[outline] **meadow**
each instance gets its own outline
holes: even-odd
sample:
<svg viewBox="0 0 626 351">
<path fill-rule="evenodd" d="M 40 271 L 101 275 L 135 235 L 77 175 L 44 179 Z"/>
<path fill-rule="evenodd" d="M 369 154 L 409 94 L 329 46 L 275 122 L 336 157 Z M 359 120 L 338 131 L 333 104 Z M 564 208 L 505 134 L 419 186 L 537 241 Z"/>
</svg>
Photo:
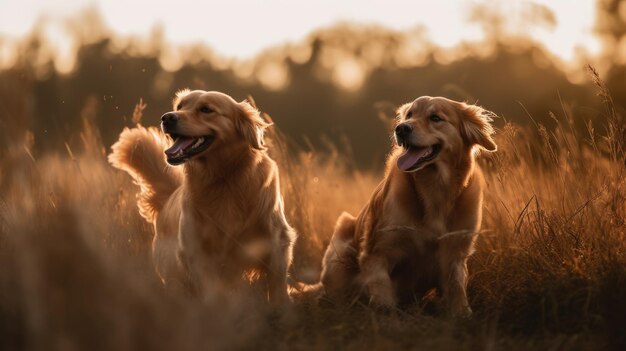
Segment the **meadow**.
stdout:
<svg viewBox="0 0 626 351">
<path fill-rule="evenodd" d="M 515 350 L 544 349 L 557 350 L 620 349 L 626 346 L 626 165 L 626 133 L 623 120 L 615 110 L 610 93 L 591 68 L 603 109 L 602 120 L 588 123 L 586 134 L 574 127 L 576 117 L 564 102 L 560 111 L 550 115 L 555 127 L 548 128 L 530 116 L 527 127 L 502 119 L 496 120 L 498 152 L 479 157 L 486 179 L 483 226 L 475 253 L 469 260 L 470 279 L 468 293 L 474 315 L 468 320 L 449 319 L 418 307 L 383 314 L 358 303 L 348 306 L 295 303 L 295 321 L 287 325 L 278 322 L 261 306 L 227 291 L 212 301 L 203 302 L 166 294 L 152 267 L 150 252 L 152 229 L 138 214 L 135 197 L 138 190 L 128 175 L 112 168 L 105 160 L 110 146 L 103 143 L 88 100 L 82 110 L 80 133 L 69 137 L 80 141 L 49 153 L 34 153 L 35 138 L 32 133 L 14 135 L 15 142 L 2 154 L 0 173 L 0 349 L 10 350 L 181 350 L 246 349 L 357 350 L 410 349 Z M 299 233 L 291 275 L 293 281 L 316 281 L 322 256 L 336 218 L 344 210 L 356 215 L 381 177 L 381 171 L 359 168 L 348 150 L 331 145 L 323 150 L 299 148 L 280 132 L 279 124 L 267 136 L 271 154 L 279 163 L 288 219 Z M 141 122 L 142 106 L 139 102 L 129 125 Z"/>
</svg>

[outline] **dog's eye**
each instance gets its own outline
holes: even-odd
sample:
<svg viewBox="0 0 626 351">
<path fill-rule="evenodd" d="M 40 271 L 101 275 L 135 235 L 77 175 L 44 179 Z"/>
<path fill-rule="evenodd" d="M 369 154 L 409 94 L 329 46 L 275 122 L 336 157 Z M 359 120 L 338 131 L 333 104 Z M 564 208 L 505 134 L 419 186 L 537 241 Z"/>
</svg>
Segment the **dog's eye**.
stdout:
<svg viewBox="0 0 626 351">
<path fill-rule="evenodd" d="M 444 120 L 439 116 L 435 114 L 430 116 L 430 120 L 434 122 L 440 122 Z"/>
<path fill-rule="evenodd" d="M 213 112 L 213 110 L 206 106 L 204 106 L 199 109 L 199 111 L 202 113 L 209 113 Z"/>
<path fill-rule="evenodd" d="M 406 117 L 407 119 L 412 117 L 412 111 L 409 111 L 406 115 Z"/>
<path fill-rule="evenodd" d="M 178 104 L 176 108 L 177 111 L 182 109 L 182 104 Z"/>
</svg>

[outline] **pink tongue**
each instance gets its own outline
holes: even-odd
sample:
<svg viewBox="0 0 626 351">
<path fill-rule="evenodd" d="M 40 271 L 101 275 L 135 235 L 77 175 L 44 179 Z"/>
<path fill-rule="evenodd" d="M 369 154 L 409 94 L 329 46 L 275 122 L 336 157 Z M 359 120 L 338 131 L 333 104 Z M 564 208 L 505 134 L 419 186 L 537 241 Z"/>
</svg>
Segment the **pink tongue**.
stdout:
<svg viewBox="0 0 626 351">
<path fill-rule="evenodd" d="M 169 149 L 165 150 L 165 154 L 170 157 L 174 157 L 175 156 L 194 143 L 196 139 L 194 138 L 186 137 L 182 137 L 182 136 L 177 138 L 175 142 Z"/>
<path fill-rule="evenodd" d="M 432 146 L 422 148 L 415 148 L 411 147 L 406 149 L 404 153 L 398 158 L 397 163 L 398 168 L 403 171 L 407 171 L 413 166 L 422 158 L 428 155 L 432 152 Z"/>
</svg>

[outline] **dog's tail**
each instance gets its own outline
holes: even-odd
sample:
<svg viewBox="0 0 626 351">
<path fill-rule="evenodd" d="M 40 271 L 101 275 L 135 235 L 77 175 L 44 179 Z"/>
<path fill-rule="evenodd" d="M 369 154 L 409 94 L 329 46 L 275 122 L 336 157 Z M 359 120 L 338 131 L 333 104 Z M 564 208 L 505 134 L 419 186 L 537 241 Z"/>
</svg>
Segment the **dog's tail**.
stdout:
<svg viewBox="0 0 626 351">
<path fill-rule="evenodd" d="M 292 286 L 290 290 L 290 296 L 295 299 L 307 301 L 310 300 L 318 300 L 324 296 L 333 300 L 344 300 L 354 292 L 355 282 L 358 272 L 357 251 L 354 244 L 354 235 L 356 223 L 356 218 L 344 211 L 339 217 L 336 223 L 333 235 L 324 255 L 322 263 L 322 269 L 320 281 L 314 284 L 307 284 L 299 282 Z"/>
<path fill-rule="evenodd" d="M 182 184 L 182 177 L 180 171 L 166 164 L 163 150 L 166 148 L 167 139 L 157 128 L 147 128 L 139 125 L 133 129 L 125 128 L 120 135 L 119 139 L 112 147 L 112 152 L 108 157 L 108 161 L 115 167 L 129 173 L 141 189 L 138 198 L 139 213 L 149 222 L 153 222 L 156 214 L 164 205 L 168 198 Z"/>
</svg>

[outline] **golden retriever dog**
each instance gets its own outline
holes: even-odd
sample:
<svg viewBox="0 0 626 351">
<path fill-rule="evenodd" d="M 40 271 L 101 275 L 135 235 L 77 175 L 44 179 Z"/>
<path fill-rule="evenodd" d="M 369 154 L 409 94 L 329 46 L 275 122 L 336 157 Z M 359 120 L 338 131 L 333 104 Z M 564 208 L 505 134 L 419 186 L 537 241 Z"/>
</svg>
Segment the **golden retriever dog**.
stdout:
<svg viewBox="0 0 626 351">
<path fill-rule="evenodd" d="M 494 131 L 490 123 L 494 114 L 480 107 L 443 98 L 423 96 L 399 108 L 394 134 L 396 143 L 387 160 L 385 176 L 357 218 L 345 213 L 340 216 L 330 243 L 324 256 L 321 282 L 308 289 L 323 294 L 332 299 L 343 299 L 362 290 L 374 305 L 388 308 L 413 302 L 435 288 L 448 312 L 456 316 L 466 316 L 472 313 L 465 293 L 468 280 L 467 259 L 472 254 L 475 237 L 481 226 L 483 176 L 474 159 L 478 150 L 495 151 L 497 147 L 491 136 Z"/>
<path fill-rule="evenodd" d="M 288 302 L 287 283 L 287 269 L 291 262 L 295 233 L 285 218 L 277 165 L 267 154 L 263 142 L 263 131 L 268 125 L 248 102 L 237 102 L 227 95 L 219 92 L 194 91 L 184 90 L 177 94 L 173 104 L 174 110 L 161 116 L 161 133 L 155 128 L 138 127 L 124 130 L 114 145 L 109 160 L 112 165 L 129 173 L 141 189 L 138 199 L 139 212 L 146 220 L 154 225 L 153 256 L 156 271 L 166 286 L 189 289 L 206 299 L 217 286 L 233 286 L 253 276 L 263 277 L 267 285 L 266 296 L 273 305 Z"/>
</svg>

